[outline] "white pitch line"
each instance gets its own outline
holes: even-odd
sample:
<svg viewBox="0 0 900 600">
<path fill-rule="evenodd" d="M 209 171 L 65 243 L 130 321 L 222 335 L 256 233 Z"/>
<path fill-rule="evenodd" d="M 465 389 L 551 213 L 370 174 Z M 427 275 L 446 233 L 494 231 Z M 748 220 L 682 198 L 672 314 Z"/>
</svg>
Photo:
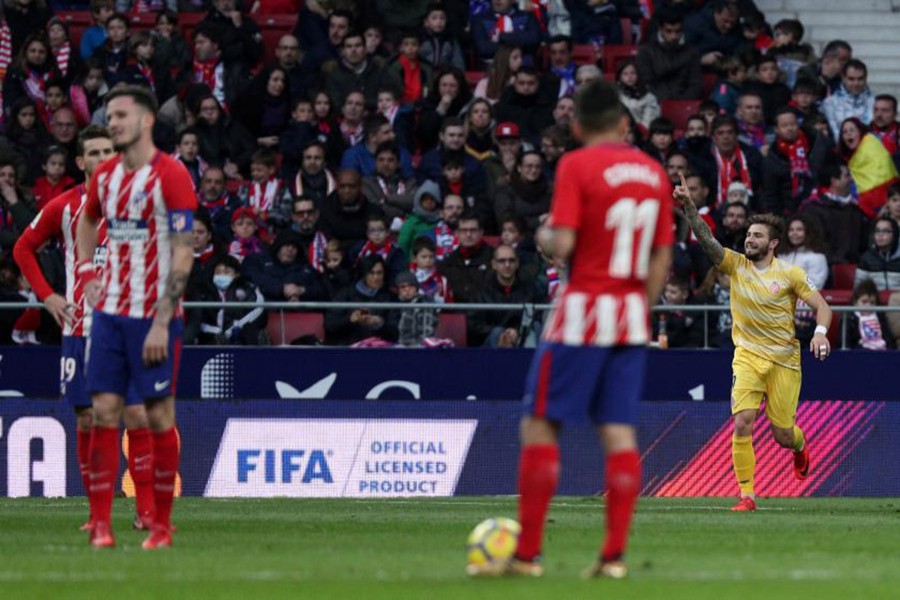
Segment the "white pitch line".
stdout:
<svg viewBox="0 0 900 600">
<path fill-rule="evenodd" d="M 453 502 L 419 498 L 417 499 L 387 499 L 377 500 L 382 504 L 418 505 L 457 506 L 497 506 L 497 502 L 479 501 L 457 501 Z M 639 501 L 637 512 L 666 512 L 686 510 L 691 511 L 726 511 L 730 508 L 726 505 L 718 506 L 706 505 L 696 506 L 692 505 L 678 506 L 642 506 Z M 586 503 L 552 502 L 550 507 L 596 509 L 603 508 L 604 504 L 596 503 L 592 504 Z M 790 511 L 795 509 L 780 507 L 763 507 L 756 509 L 764 511 Z"/>
</svg>

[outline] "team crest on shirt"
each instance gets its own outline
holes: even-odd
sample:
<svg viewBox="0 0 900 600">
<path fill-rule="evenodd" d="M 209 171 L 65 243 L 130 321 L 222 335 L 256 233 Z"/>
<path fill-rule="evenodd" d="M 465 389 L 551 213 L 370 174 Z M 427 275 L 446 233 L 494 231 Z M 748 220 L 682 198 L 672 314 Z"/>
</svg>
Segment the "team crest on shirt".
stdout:
<svg viewBox="0 0 900 600">
<path fill-rule="evenodd" d="M 774 282 L 769 286 L 769 290 L 773 295 L 777 295 L 781 290 L 781 286 L 778 282 Z"/>
<path fill-rule="evenodd" d="M 142 211 L 146 205 L 146 202 L 148 197 L 146 192 L 141 191 L 136 194 L 132 198 L 129 203 L 134 206 L 139 206 Z"/>
</svg>

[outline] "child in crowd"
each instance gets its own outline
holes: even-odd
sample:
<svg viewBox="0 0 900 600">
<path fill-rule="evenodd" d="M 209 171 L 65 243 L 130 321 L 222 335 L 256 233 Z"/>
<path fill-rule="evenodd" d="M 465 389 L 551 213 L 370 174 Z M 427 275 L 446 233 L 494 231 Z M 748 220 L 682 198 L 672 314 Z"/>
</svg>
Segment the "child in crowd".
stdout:
<svg viewBox="0 0 900 600">
<path fill-rule="evenodd" d="M 208 166 L 206 162 L 199 156 L 199 138 L 196 130 L 189 128 L 185 128 L 179 135 L 175 158 L 181 161 L 187 169 L 195 185 L 195 189 L 199 189 L 202 177 Z"/>
<path fill-rule="evenodd" d="M 727 56 L 719 59 L 716 66 L 719 78 L 709 98 L 714 101 L 728 114 L 733 115 L 737 107 L 739 98 L 743 90 L 743 86 L 747 79 L 747 67 L 740 58 L 733 56 Z"/>
<path fill-rule="evenodd" d="M 797 117 L 798 125 L 803 125 L 807 119 L 819 114 L 816 104 L 817 94 L 817 86 L 815 82 L 805 78 L 801 78 L 796 81 L 793 89 L 791 99 L 788 105 Z"/>
<path fill-rule="evenodd" d="M 448 280 L 437 271 L 435 254 L 437 249 L 434 242 L 431 238 L 422 236 L 413 241 L 411 254 L 412 260 L 409 268 L 414 273 L 422 294 L 430 298 L 436 303 L 453 303 L 452 291 Z"/>
<path fill-rule="evenodd" d="M 769 48 L 774 44 L 774 39 L 767 34 L 767 26 L 764 15 L 758 11 L 752 11 L 742 17 L 741 22 L 743 38 L 748 42 L 751 42 L 755 51 L 761 54 L 766 53 Z"/>
<path fill-rule="evenodd" d="M 712 121 L 723 111 L 716 101 L 709 99 L 702 102 L 698 108 L 698 113 L 706 120 L 707 126 L 707 131 L 711 130 Z"/>
<path fill-rule="evenodd" d="M 420 44 L 417 32 L 407 31 L 401 34 L 398 55 L 388 64 L 388 70 L 393 73 L 403 84 L 403 89 L 400 101 L 400 105 L 413 105 L 420 101 L 424 98 L 431 83 L 432 75 L 432 67 L 419 57 Z"/>
<path fill-rule="evenodd" d="M 619 67 L 616 80 L 622 102 L 641 126 L 648 128 L 653 120 L 660 116 L 660 106 L 656 96 L 648 90 L 638 73 L 635 61 L 630 60 L 625 62 Z"/>
<path fill-rule="evenodd" d="M 735 202 L 739 202 L 745 205 L 749 204 L 749 199 L 750 191 L 744 183 L 736 181 L 730 184 L 727 191 L 727 200 L 726 205 L 731 204 Z"/>
<path fill-rule="evenodd" d="M 161 66 L 173 70 L 181 70 L 191 64 L 192 54 L 186 42 L 178 30 L 178 13 L 166 10 L 159 13 L 156 19 L 155 28 L 152 33 L 156 44 L 155 58 Z"/>
<path fill-rule="evenodd" d="M 339 240 L 334 239 L 328 241 L 325 248 L 325 258 L 323 276 L 326 287 L 330 298 L 334 298 L 338 291 L 353 284 L 353 272 L 345 263 L 345 258 L 342 246 Z"/>
<path fill-rule="evenodd" d="M 228 248 L 228 254 L 234 257 L 241 262 L 248 256 L 260 253 L 264 250 L 264 246 L 257 234 L 258 229 L 256 214 L 251 208 L 241 207 L 234 211 L 231 226 L 233 238 Z"/>
<path fill-rule="evenodd" d="M 398 90 L 391 86 L 386 86 L 379 89 L 377 97 L 377 111 L 387 118 L 393 128 L 397 142 L 409 150 L 416 150 L 413 138 L 415 107 L 411 104 L 401 104 L 401 98 Z"/>
<path fill-rule="evenodd" d="M 774 43 L 767 54 L 776 57 L 779 69 L 785 74 L 785 82 L 787 86 L 793 87 L 796 81 L 798 71 L 807 65 L 816 64 L 816 54 L 810 45 L 801 43 L 804 33 L 804 28 L 801 22 L 795 19 L 783 19 L 774 25 Z"/>
<path fill-rule="evenodd" d="M 366 52 L 369 59 L 387 59 L 391 54 L 384 44 L 384 35 L 382 29 L 378 25 L 373 23 L 367 26 L 363 33 Z"/>
<path fill-rule="evenodd" d="M 129 55 L 128 46 L 130 24 L 127 16 L 120 13 L 115 13 L 106 22 L 107 39 L 105 44 L 96 54 L 103 60 L 107 84 L 113 86 L 117 82 L 119 74 L 125 66 Z"/>
<path fill-rule="evenodd" d="M 764 117 L 766 125 L 770 127 L 774 125 L 774 120 L 777 110 L 790 102 L 792 93 L 790 88 L 780 81 L 782 75 L 777 63 L 777 59 L 773 56 L 762 56 L 756 64 L 755 80 L 748 82 L 745 90 L 757 93 L 762 99 Z"/>
<path fill-rule="evenodd" d="M 66 174 L 66 165 L 68 154 L 67 150 L 61 146 L 52 146 L 45 152 L 42 164 L 44 175 L 36 179 L 33 191 L 37 211 L 41 211 L 48 202 L 66 190 L 70 188 L 76 183 L 74 179 Z"/>
<path fill-rule="evenodd" d="M 434 68 L 441 68 L 445 69 L 450 67 L 465 70 L 466 66 L 461 47 L 458 41 L 446 33 L 447 19 L 446 9 L 441 3 L 435 2 L 428 6 L 424 17 L 422 39 L 419 53 L 420 57 Z"/>
<path fill-rule="evenodd" d="M 265 241 L 274 237 L 273 226 L 270 222 L 276 208 L 285 204 L 290 204 L 290 190 L 276 175 L 277 166 L 276 155 L 272 150 L 262 149 L 254 153 L 251 158 L 250 173 L 250 183 L 239 192 L 242 205 L 252 210 L 257 222 L 262 230 L 260 234 Z"/>
<path fill-rule="evenodd" d="M 89 6 L 90 14 L 93 24 L 84 31 L 81 38 L 81 57 L 86 60 L 92 57 L 107 41 L 107 33 L 106 26 L 109 19 L 114 13 L 114 0 L 91 0 Z"/>
<path fill-rule="evenodd" d="M 45 90 L 45 99 L 43 115 L 45 119 L 44 126 L 50 127 L 54 113 L 61 108 L 68 105 L 68 86 L 62 79 L 52 79 L 46 83 Z"/>
<path fill-rule="evenodd" d="M 385 263 L 386 271 L 386 280 L 393 282 L 397 274 L 406 270 L 406 260 L 403 252 L 390 238 L 389 224 L 386 217 L 380 214 L 373 214 L 367 218 L 367 237 L 366 241 L 358 244 L 351 250 L 350 255 L 353 259 L 354 267 L 358 266 L 361 260 L 367 256 L 375 254 L 381 256 Z"/>
<path fill-rule="evenodd" d="M 668 156 L 674 148 L 674 132 L 675 130 L 673 122 L 667 117 L 658 117 L 650 123 L 649 134 L 649 139 L 645 147 L 645 152 L 664 165 Z"/>
<path fill-rule="evenodd" d="M 663 333 L 667 336 L 668 347 L 673 348 L 680 347 L 684 348 L 699 347 L 703 346 L 703 328 L 701 318 L 702 313 L 685 312 L 678 310 L 659 313 L 654 321 L 654 335 L 658 338 Z M 694 304 L 688 280 L 673 275 L 666 283 L 662 297 L 662 305 L 679 305 Z"/>
<path fill-rule="evenodd" d="M 75 113 L 79 127 L 83 127 L 91 123 L 93 113 L 103 105 L 103 97 L 109 89 L 105 80 L 105 66 L 101 59 L 94 58 L 86 62 L 83 70 L 69 88 L 69 96 L 71 107 Z"/>
<path fill-rule="evenodd" d="M 878 351 L 895 348 L 884 313 L 877 313 L 867 310 L 867 308 L 880 305 L 879 294 L 877 288 L 872 280 L 867 279 L 860 282 L 853 291 L 852 304 L 860 309 L 847 315 L 847 347 L 853 349 L 865 349 Z"/>
</svg>

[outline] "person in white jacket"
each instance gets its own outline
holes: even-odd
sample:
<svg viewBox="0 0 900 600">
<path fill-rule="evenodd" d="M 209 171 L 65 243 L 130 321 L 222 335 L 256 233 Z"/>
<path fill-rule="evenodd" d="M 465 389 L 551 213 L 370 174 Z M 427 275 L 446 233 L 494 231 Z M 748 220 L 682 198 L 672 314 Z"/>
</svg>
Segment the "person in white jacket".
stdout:
<svg viewBox="0 0 900 600">
<path fill-rule="evenodd" d="M 661 112 L 659 103 L 655 95 L 649 92 L 645 84 L 641 81 L 634 60 L 629 60 L 622 64 L 618 70 L 616 80 L 621 100 L 637 122 L 647 128 L 654 119 L 660 116 Z"/>
<path fill-rule="evenodd" d="M 789 223 L 787 236 L 788 242 L 785 252 L 779 256 L 782 260 L 802 268 L 807 274 L 811 283 L 818 289 L 823 289 L 827 281 L 829 272 L 827 259 L 821 242 L 818 238 L 815 228 L 810 225 L 804 217 L 798 215 L 792 218 Z"/>
</svg>

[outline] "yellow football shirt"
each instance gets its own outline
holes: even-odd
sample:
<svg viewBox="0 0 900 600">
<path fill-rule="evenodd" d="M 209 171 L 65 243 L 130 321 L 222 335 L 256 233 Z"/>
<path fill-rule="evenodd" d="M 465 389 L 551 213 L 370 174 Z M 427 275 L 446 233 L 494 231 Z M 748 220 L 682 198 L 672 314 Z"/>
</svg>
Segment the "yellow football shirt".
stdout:
<svg viewBox="0 0 900 600">
<path fill-rule="evenodd" d="M 775 258 L 767 269 L 761 270 L 742 254 L 726 249 L 719 269 L 731 276 L 730 304 L 733 320 L 732 334 L 734 346 L 778 364 L 794 369 L 800 369 L 800 347 L 795 335 L 794 319 L 797 299 L 805 301 L 816 291 L 803 269 Z"/>
</svg>

